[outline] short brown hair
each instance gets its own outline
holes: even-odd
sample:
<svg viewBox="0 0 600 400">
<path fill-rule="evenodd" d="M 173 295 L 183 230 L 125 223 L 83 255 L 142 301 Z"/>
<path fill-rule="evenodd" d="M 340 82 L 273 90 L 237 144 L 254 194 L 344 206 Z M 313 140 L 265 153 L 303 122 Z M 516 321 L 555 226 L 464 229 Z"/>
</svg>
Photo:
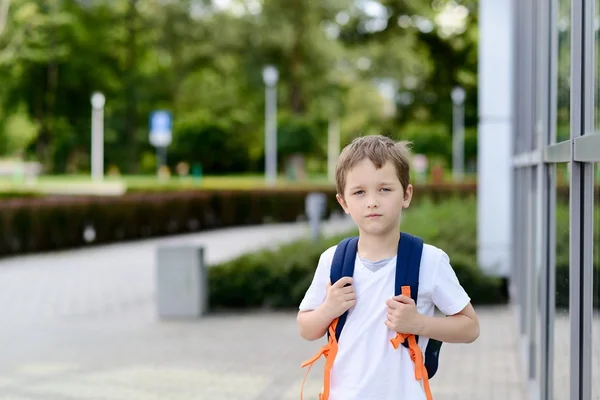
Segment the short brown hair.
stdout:
<svg viewBox="0 0 600 400">
<path fill-rule="evenodd" d="M 391 138 L 381 135 L 369 135 L 355 138 L 351 143 L 344 148 L 339 157 L 336 168 L 336 186 L 338 194 L 343 197 L 346 181 L 346 173 L 354 167 L 358 163 L 367 158 L 379 169 L 388 161 L 392 162 L 396 170 L 397 175 L 405 191 L 410 182 L 409 176 L 410 172 L 410 142 L 404 141 L 395 142 Z"/>
</svg>

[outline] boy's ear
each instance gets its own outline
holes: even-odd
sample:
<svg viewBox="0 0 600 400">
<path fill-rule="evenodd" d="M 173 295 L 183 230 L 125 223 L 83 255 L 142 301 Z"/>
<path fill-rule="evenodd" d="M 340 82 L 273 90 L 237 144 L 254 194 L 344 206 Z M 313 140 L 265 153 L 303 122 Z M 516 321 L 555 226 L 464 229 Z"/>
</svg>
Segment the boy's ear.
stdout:
<svg viewBox="0 0 600 400">
<path fill-rule="evenodd" d="M 404 208 L 408 208 L 412 199 L 413 191 L 413 186 L 410 184 L 408 184 L 404 194 L 404 199 L 402 207 Z"/>
<path fill-rule="evenodd" d="M 338 202 L 343 209 L 346 214 L 349 214 L 349 211 L 346 203 L 343 198 L 340 194 L 336 194 L 336 198 Z"/>
</svg>

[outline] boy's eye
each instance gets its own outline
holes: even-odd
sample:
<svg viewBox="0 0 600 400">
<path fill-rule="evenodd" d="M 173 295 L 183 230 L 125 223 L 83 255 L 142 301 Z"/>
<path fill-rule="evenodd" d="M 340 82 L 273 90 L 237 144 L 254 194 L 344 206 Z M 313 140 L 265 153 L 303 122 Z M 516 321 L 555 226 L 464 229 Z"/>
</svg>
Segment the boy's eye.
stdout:
<svg viewBox="0 0 600 400">
<path fill-rule="evenodd" d="M 354 194 L 356 194 L 354 195 L 361 194 L 365 191 L 361 190 L 356 191 Z"/>
<path fill-rule="evenodd" d="M 390 189 L 388 188 L 383 188 L 380 190 L 386 191 L 390 191 Z"/>
</svg>

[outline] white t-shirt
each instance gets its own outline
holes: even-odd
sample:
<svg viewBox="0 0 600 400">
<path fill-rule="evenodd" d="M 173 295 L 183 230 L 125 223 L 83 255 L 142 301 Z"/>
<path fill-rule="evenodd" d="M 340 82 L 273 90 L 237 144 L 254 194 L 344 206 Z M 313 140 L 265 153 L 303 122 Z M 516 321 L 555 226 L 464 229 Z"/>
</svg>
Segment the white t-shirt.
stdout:
<svg viewBox="0 0 600 400">
<path fill-rule="evenodd" d="M 363 400 L 367 399 L 388 400 L 426 400 L 422 381 L 415 380 L 414 364 L 407 349 L 402 345 L 395 350 L 389 340 L 397 335 L 385 325 L 386 315 L 386 300 L 394 296 L 396 256 L 383 267 L 372 271 L 364 266 L 358 255 L 355 262 L 354 283 L 357 300 L 356 304 L 349 312 L 338 343 L 338 352 L 331 373 L 330 400 Z M 433 246 L 424 244 L 420 269 L 417 308 L 422 315 L 434 316 L 435 306 L 446 315 L 454 315 L 470 303 L 470 298 L 460 284 L 445 252 Z M 322 304 L 326 297 L 326 286 L 330 278 L 330 267 L 337 245 L 325 250 L 321 256 L 312 282 L 299 307 L 301 311 L 313 310 Z M 420 336 L 419 345 L 424 353 L 429 338 Z"/>
</svg>

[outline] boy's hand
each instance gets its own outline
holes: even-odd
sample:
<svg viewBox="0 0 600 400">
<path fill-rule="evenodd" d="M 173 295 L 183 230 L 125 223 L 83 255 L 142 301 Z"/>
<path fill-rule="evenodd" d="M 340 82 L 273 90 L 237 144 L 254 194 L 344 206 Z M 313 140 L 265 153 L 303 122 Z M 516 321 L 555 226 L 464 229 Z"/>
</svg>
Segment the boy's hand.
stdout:
<svg viewBox="0 0 600 400">
<path fill-rule="evenodd" d="M 343 277 L 334 284 L 332 286 L 330 282 L 327 285 L 327 296 L 324 303 L 324 307 L 328 315 L 333 319 L 338 317 L 356 304 L 356 294 L 352 285 L 353 281 L 353 277 Z M 350 286 L 345 287 L 348 283 Z"/>
<path fill-rule="evenodd" d="M 418 313 L 416 306 L 412 298 L 402 295 L 398 295 L 386 301 L 387 308 L 387 312 L 385 324 L 390 329 L 396 332 L 407 334 L 419 334 L 422 326 L 422 315 Z"/>
</svg>

